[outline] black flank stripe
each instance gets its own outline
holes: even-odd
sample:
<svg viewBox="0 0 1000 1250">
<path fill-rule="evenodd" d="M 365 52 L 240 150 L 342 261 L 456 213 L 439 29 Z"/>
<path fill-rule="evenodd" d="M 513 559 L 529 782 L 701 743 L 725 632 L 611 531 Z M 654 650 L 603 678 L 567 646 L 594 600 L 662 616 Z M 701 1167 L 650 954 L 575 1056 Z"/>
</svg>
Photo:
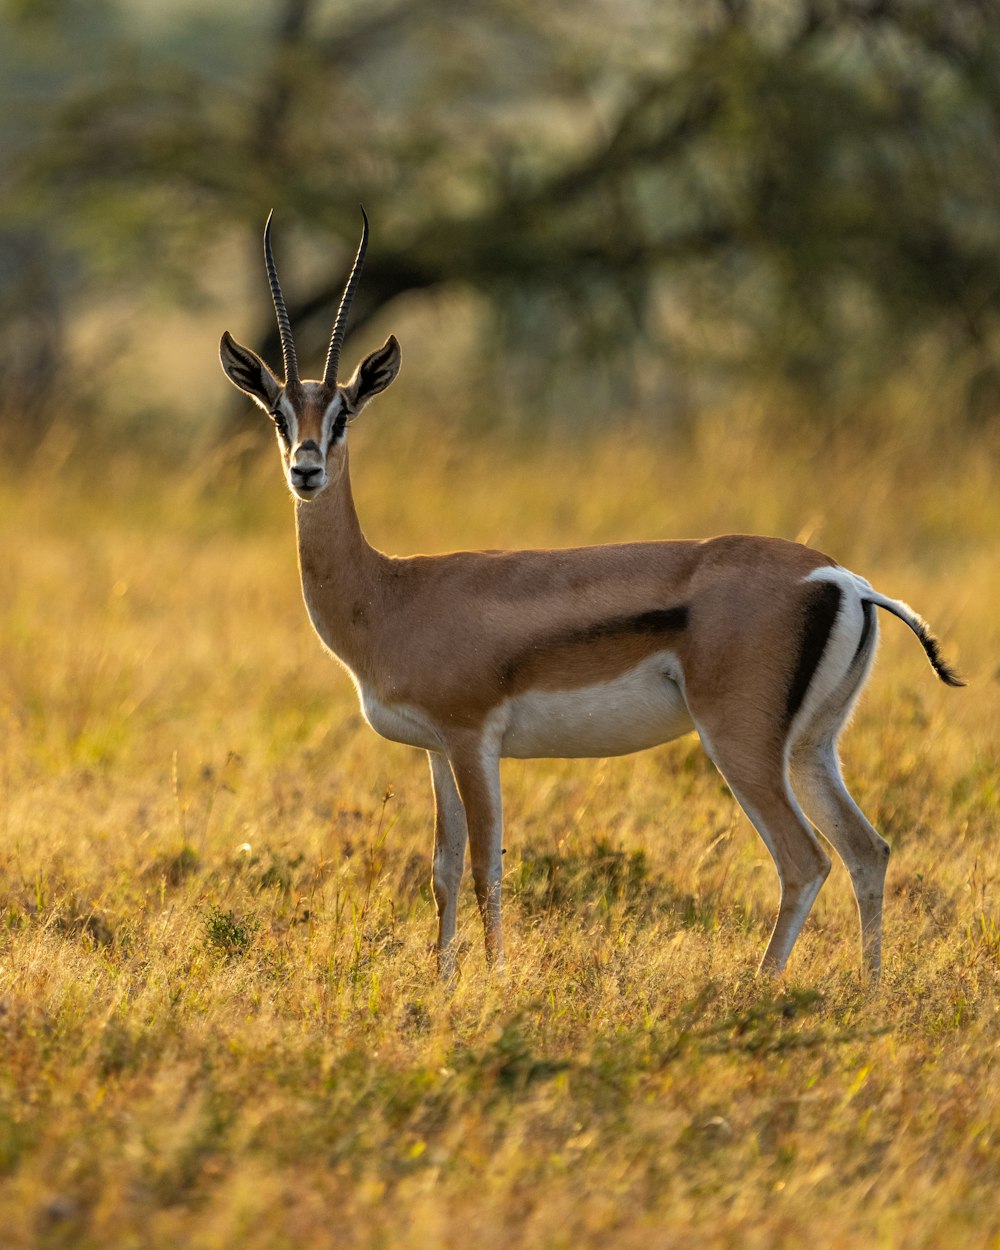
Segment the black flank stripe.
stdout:
<svg viewBox="0 0 1000 1250">
<path fill-rule="evenodd" d="M 801 706 L 821 660 L 840 607 L 841 591 L 833 582 L 819 582 L 809 592 L 804 606 L 803 625 L 797 664 L 788 693 L 786 708 L 786 727 L 790 725 Z"/>
<path fill-rule="evenodd" d="M 631 616 L 613 618 L 571 631 L 552 639 L 550 645 L 575 644 L 629 635 L 654 636 L 662 633 L 682 630 L 687 627 L 689 613 L 686 604 L 664 609 L 656 609 Z"/>
<path fill-rule="evenodd" d="M 515 679 L 519 671 L 535 658 L 560 649 L 613 639 L 634 636 L 655 637 L 684 630 L 688 625 L 689 611 L 685 604 L 669 608 L 655 609 L 633 615 L 612 618 L 550 636 L 541 640 L 504 664 L 499 672 L 502 684 L 509 684 Z"/>
</svg>

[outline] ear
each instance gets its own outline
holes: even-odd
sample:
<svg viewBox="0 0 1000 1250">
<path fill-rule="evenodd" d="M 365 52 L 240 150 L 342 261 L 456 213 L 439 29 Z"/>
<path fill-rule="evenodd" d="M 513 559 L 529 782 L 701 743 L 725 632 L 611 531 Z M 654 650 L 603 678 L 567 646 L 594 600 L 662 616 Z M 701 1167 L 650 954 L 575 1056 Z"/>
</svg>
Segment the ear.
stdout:
<svg viewBox="0 0 1000 1250">
<path fill-rule="evenodd" d="M 387 388 L 398 374 L 401 362 L 401 351 L 395 336 L 390 335 L 385 344 L 362 360 L 351 379 L 342 388 L 352 416 L 356 416 L 373 397 Z"/>
<path fill-rule="evenodd" d="M 266 410 L 271 411 L 282 388 L 281 384 L 265 363 L 252 351 L 236 342 L 227 330 L 222 336 L 220 347 L 220 359 L 226 375 L 236 387 L 251 397 Z"/>
</svg>

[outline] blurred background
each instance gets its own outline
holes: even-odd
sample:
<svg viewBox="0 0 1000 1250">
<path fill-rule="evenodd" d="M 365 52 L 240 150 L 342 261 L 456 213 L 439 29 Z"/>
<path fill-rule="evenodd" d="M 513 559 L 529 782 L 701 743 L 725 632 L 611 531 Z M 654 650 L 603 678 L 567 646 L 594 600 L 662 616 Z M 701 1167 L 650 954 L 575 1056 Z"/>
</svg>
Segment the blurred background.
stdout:
<svg viewBox="0 0 1000 1250">
<path fill-rule="evenodd" d="M 0 7 L 0 420 L 11 443 L 66 425 L 116 438 L 139 429 L 165 446 L 217 440 L 247 413 L 217 367 L 221 329 L 280 361 L 259 243 L 267 211 L 275 209 L 275 249 L 306 375 L 316 374 L 365 203 L 374 234 L 345 357 L 348 366 L 391 328 L 403 340 L 408 400 L 473 429 L 504 423 L 598 427 L 625 413 L 682 430 L 737 397 L 758 396 L 775 422 L 919 424 L 934 433 L 995 428 L 1000 402 L 1000 4 L 995 0 L 506 0 L 213 0 L 2 0 Z"/>
</svg>

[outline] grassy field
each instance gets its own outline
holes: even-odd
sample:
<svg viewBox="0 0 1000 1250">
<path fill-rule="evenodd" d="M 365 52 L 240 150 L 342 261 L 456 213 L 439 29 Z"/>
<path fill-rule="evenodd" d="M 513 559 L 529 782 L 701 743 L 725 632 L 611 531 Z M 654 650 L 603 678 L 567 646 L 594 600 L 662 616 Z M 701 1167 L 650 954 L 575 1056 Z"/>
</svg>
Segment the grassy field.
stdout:
<svg viewBox="0 0 1000 1250">
<path fill-rule="evenodd" d="M 673 448 L 628 430 L 602 440 L 466 440 L 372 415 L 352 435 L 355 492 L 371 539 L 392 552 L 760 531 L 809 540 L 926 614 L 970 688 L 945 690 L 904 627 L 886 617 L 877 671 L 845 742 L 845 772 L 860 803 L 891 843 L 884 980 L 874 994 L 858 981 L 856 921 L 845 872 L 836 866 L 780 983 L 763 985 L 753 974 L 773 918 L 778 887 L 766 852 L 692 737 L 626 760 L 515 762 L 505 767 L 507 980 L 487 977 L 470 883 L 461 904 L 462 978 L 450 997 L 434 983 L 429 865 L 432 801 L 424 758 L 378 738 L 361 722 L 349 683 L 312 638 L 298 592 L 290 503 L 273 453 L 240 474 L 223 451 L 168 473 L 148 454 L 93 460 L 57 436 L 66 464 L 8 464 L 0 480 L 0 1235 L 2 1247 L 525 1247 L 1000 1247 L 1000 857 L 998 853 L 1000 529 L 995 447 L 824 439 L 792 447 L 733 415 Z"/>
</svg>

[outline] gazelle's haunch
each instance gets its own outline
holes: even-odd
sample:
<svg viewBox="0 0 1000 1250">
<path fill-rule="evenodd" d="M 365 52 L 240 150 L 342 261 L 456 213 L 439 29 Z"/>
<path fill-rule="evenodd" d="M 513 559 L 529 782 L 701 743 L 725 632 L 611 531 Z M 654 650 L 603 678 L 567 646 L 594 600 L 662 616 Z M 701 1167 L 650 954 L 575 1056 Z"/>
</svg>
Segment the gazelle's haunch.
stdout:
<svg viewBox="0 0 1000 1250">
<path fill-rule="evenodd" d="M 841 779 L 836 742 L 871 668 L 877 641 L 876 606 L 895 614 L 916 634 L 941 681 L 961 686 L 919 615 L 815 550 L 776 538 L 737 536 L 549 550 L 476 552 L 393 559 L 368 545 L 355 512 L 348 470 L 347 426 L 398 374 L 401 352 L 394 336 L 361 362 L 348 381 L 338 381 L 340 347 L 368 241 L 368 219 L 336 318 L 322 381 L 302 381 L 266 228 L 265 257 L 283 347 L 284 382 L 253 352 L 223 334 L 220 360 L 229 379 L 271 415 L 289 487 L 295 497 L 299 560 L 305 605 L 320 640 L 352 675 L 367 723 L 384 736 L 428 751 L 436 805 L 433 868 L 440 972 L 452 977 L 459 889 L 468 844 L 489 962 L 501 963 L 502 757 L 598 757 L 637 751 L 695 730 L 774 859 L 782 889 L 778 914 L 761 967 L 781 971 L 832 864 L 813 826 L 845 861 L 857 897 L 863 960 L 874 975 L 880 968 L 883 891 L 889 848 L 855 804 Z"/>
</svg>

